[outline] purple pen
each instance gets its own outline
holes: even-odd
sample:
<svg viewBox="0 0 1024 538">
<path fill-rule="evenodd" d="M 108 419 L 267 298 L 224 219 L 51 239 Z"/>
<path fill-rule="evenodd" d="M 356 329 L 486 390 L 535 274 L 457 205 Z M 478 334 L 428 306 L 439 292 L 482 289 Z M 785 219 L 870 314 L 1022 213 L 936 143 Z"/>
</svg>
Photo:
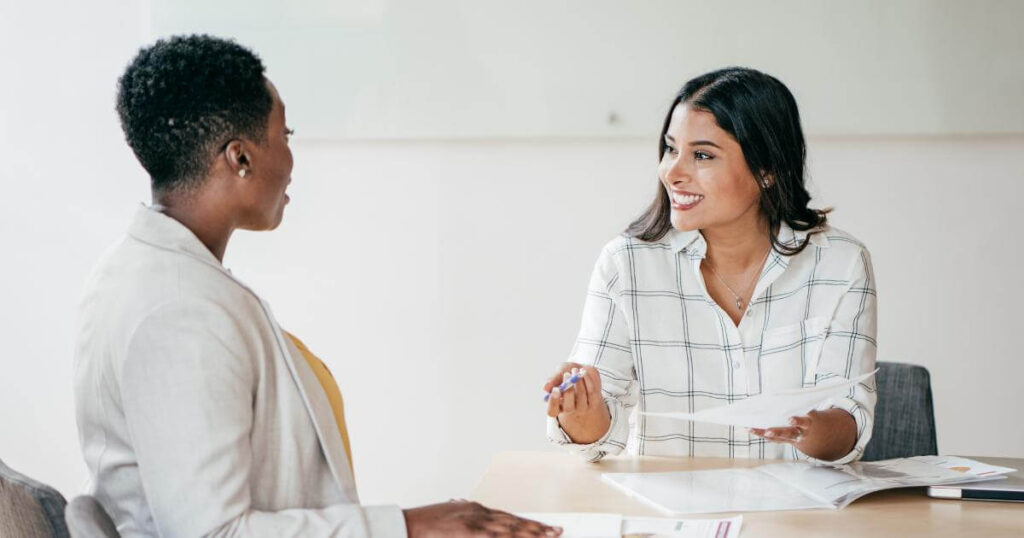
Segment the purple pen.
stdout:
<svg viewBox="0 0 1024 538">
<path fill-rule="evenodd" d="M 584 372 L 582 369 L 579 373 L 572 375 L 569 379 L 565 381 L 556 388 L 562 392 L 563 392 L 573 387 L 578 381 L 582 379 Z M 550 393 L 546 393 L 544 396 L 544 401 L 547 402 L 550 397 Z"/>
</svg>

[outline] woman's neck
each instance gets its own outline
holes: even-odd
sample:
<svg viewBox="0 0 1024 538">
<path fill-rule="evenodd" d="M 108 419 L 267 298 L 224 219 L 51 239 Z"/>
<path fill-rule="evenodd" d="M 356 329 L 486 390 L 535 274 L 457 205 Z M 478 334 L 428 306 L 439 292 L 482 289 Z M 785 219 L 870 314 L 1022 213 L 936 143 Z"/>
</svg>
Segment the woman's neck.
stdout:
<svg viewBox="0 0 1024 538">
<path fill-rule="evenodd" d="M 717 271 L 723 274 L 738 274 L 747 272 L 752 266 L 763 262 L 772 244 L 766 221 L 758 214 L 755 219 L 746 219 L 723 226 L 701 230 L 707 244 L 707 258 Z"/>
<path fill-rule="evenodd" d="M 216 258 L 219 262 L 223 262 L 227 244 L 235 227 L 231 221 L 230 212 L 220 205 L 218 197 L 174 194 L 158 196 L 154 195 L 153 202 L 154 208 L 166 215 L 178 221 L 192 232 Z"/>
</svg>

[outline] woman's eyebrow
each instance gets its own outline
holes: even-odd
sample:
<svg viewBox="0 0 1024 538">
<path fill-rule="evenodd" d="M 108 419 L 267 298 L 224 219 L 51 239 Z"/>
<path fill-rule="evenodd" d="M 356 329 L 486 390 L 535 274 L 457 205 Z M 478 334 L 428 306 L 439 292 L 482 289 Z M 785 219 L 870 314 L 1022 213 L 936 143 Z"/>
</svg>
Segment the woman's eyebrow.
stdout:
<svg viewBox="0 0 1024 538">
<path fill-rule="evenodd" d="M 713 142 L 708 140 L 696 140 L 689 143 L 690 146 L 707 145 L 720 149 L 722 148 Z"/>
</svg>

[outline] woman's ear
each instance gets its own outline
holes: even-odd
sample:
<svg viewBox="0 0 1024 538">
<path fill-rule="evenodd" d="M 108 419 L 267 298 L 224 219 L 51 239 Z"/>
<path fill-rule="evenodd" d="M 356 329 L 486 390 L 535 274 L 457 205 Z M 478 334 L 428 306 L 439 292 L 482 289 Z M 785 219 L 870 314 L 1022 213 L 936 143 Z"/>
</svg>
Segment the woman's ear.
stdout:
<svg viewBox="0 0 1024 538">
<path fill-rule="evenodd" d="M 245 149 L 245 144 L 240 140 L 235 139 L 230 141 L 225 148 L 224 154 L 229 166 L 230 170 L 239 176 L 244 178 L 250 171 L 250 162 Z"/>
</svg>

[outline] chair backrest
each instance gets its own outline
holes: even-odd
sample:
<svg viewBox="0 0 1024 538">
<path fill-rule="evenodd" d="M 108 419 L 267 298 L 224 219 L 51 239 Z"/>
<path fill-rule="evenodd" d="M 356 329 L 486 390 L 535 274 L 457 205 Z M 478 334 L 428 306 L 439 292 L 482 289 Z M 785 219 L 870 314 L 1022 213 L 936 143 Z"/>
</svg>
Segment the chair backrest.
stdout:
<svg viewBox="0 0 1024 538">
<path fill-rule="evenodd" d="M 11 469 L 0 460 L 0 536 L 7 538 L 67 538 L 69 534 L 64 520 L 65 498 L 53 488 L 29 478 Z"/>
<path fill-rule="evenodd" d="M 112 520 L 104 509 L 95 498 L 89 495 L 81 495 L 73 499 L 68 505 L 66 511 L 66 520 L 72 538 L 119 538 L 119 534 Z"/>
<path fill-rule="evenodd" d="M 874 417 L 873 435 L 861 460 L 872 461 L 921 455 L 934 455 L 938 454 L 934 412 L 929 371 L 922 366 L 890 362 L 877 362 L 879 370 L 876 375 L 878 396 Z"/>
</svg>

